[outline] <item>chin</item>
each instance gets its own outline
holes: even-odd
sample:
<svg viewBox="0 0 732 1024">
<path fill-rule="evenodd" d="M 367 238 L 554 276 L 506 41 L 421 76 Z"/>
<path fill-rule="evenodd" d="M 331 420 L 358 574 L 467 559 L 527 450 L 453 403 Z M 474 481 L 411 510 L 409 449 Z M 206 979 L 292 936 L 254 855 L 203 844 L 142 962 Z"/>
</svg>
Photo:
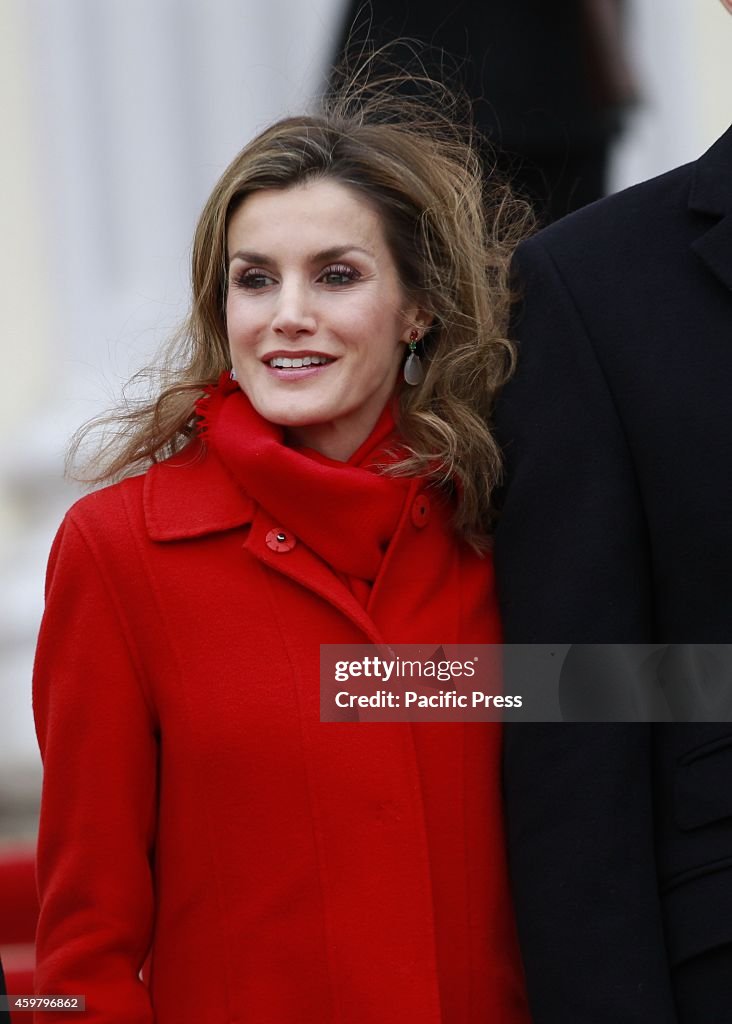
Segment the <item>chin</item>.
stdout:
<svg viewBox="0 0 732 1024">
<path fill-rule="evenodd" d="M 279 403 L 266 402 L 262 403 L 252 403 L 261 416 L 272 424 L 287 428 L 294 428 L 314 426 L 327 422 L 331 419 L 327 412 L 321 408 L 315 409 L 298 409 L 291 400 L 287 402 Z"/>
</svg>

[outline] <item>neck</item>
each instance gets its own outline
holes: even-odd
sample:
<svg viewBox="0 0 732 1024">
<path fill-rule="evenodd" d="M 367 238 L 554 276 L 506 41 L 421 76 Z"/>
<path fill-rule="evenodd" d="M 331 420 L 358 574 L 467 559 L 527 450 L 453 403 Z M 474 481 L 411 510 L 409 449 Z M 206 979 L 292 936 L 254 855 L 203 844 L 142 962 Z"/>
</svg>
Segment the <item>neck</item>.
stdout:
<svg viewBox="0 0 732 1024">
<path fill-rule="evenodd" d="M 384 409 L 358 425 L 358 430 L 351 426 L 345 427 L 336 423 L 322 423 L 299 427 L 285 427 L 284 441 L 290 447 L 308 448 L 331 460 L 346 463 L 370 436 L 377 424 L 384 414 Z"/>
<path fill-rule="evenodd" d="M 340 437 L 336 434 L 329 434 L 320 424 L 316 430 L 305 428 L 285 429 L 284 441 L 287 446 L 295 448 L 307 448 L 331 460 L 341 462 L 347 462 L 359 446 L 358 441 Z"/>
</svg>

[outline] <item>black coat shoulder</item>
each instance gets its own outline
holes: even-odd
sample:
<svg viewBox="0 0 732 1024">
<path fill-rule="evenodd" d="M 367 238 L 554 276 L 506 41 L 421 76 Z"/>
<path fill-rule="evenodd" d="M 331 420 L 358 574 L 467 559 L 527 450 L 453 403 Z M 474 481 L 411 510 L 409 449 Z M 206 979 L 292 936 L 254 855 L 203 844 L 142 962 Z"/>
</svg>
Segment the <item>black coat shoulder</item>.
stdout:
<svg viewBox="0 0 732 1024">
<path fill-rule="evenodd" d="M 595 292 L 599 293 L 616 279 L 643 273 L 647 285 L 647 275 L 668 276 L 669 245 L 683 248 L 707 222 L 690 214 L 689 201 L 695 166 L 690 163 L 593 203 L 546 227 L 521 245 L 517 253 L 516 265 L 520 273 L 539 250 L 548 253 L 559 269 L 573 280 L 593 282 Z"/>
</svg>

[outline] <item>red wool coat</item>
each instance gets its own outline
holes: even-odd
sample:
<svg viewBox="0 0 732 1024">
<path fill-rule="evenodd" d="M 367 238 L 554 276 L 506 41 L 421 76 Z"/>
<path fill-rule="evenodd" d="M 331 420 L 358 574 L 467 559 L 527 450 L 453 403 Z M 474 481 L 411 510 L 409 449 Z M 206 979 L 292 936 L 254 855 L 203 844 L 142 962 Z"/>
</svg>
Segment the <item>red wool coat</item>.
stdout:
<svg viewBox="0 0 732 1024">
<path fill-rule="evenodd" d="M 317 1021 L 321 1024 L 528 1024 L 505 869 L 499 789 L 499 725 L 319 723 L 318 655 L 320 642 L 484 642 L 498 639 L 490 565 L 451 541 L 445 505 L 416 481 L 405 482 L 397 527 L 365 608 L 344 581 L 287 523 L 288 544 L 276 542 L 283 523 L 244 492 L 212 450 L 196 440 L 185 452 L 137 477 L 83 498 L 68 514 L 52 550 L 34 685 L 35 712 L 45 771 L 38 863 L 42 907 L 38 935 L 37 992 L 85 994 L 88 1024 L 288 1024 Z M 339 521 L 304 482 L 290 510 L 305 535 L 358 546 L 358 523 Z M 43 1013 L 44 1024 L 68 1017 Z M 419 605 L 419 625 L 407 611 Z"/>
</svg>

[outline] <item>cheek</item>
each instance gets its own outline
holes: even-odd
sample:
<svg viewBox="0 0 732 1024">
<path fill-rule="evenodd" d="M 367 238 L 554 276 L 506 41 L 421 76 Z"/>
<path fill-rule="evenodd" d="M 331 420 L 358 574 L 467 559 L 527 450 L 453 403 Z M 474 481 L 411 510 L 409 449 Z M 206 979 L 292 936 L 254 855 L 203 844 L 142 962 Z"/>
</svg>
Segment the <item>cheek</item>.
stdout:
<svg viewBox="0 0 732 1024">
<path fill-rule="evenodd" d="M 255 326 L 253 322 L 251 314 L 242 308 L 241 304 L 233 300 L 227 301 L 225 312 L 227 335 L 230 342 L 239 343 L 246 343 Z"/>
<path fill-rule="evenodd" d="M 228 296 L 227 298 L 224 311 L 226 331 L 229 338 L 231 338 L 232 333 L 235 333 L 237 329 L 237 323 L 236 312 L 232 301 Z"/>
<path fill-rule="evenodd" d="M 373 343 L 374 348 L 378 347 L 381 354 L 397 345 L 403 327 L 401 317 L 393 300 L 387 299 L 380 302 L 369 301 L 358 308 L 352 310 L 352 329 L 367 343 Z M 369 344 L 370 350 L 373 345 Z"/>
</svg>

